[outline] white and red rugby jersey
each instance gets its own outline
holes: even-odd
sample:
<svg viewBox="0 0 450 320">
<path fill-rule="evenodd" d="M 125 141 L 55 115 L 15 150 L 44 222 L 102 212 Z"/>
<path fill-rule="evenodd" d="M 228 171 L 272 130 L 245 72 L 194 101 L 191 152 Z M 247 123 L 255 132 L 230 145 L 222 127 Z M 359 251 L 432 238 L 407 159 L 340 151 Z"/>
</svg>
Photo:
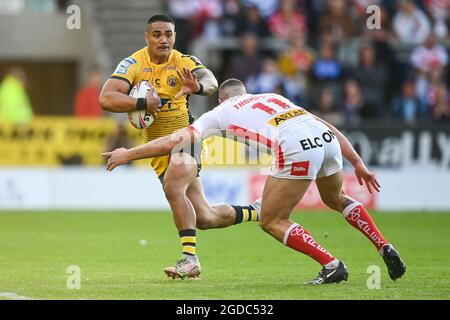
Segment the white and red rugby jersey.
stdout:
<svg viewBox="0 0 450 320">
<path fill-rule="evenodd" d="M 204 114 L 188 128 L 192 130 L 203 138 L 226 131 L 226 137 L 238 137 L 243 138 L 251 144 L 255 142 L 269 148 L 273 151 L 275 147 L 275 143 L 281 130 L 289 125 L 313 118 L 306 110 L 296 105 L 284 97 L 277 94 L 268 93 L 255 95 L 247 94 L 228 99 L 212 110 Z"/>
</svg>

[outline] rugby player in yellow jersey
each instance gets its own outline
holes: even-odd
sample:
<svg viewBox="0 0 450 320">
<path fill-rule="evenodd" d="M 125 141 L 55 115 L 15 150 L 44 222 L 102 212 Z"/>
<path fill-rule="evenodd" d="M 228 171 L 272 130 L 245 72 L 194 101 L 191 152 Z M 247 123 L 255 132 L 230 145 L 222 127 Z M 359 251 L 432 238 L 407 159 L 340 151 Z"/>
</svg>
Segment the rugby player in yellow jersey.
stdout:
<svg viewBox="0 0 450 320">
<path fill-rule="evenodd" d="M 193 56 L 182 54 L 173 48 L 176 36 L 174 23 L 171 18 L 163 15 L 155 15 L 148 20 L 145 36 L 147 46 L 121 61 L 111 78 L 105 83 L 100 96 L 101 107 L 106 111 L 122 113 L 138 110 L 146 110 L 154 115 L 155 119 L 151 126 L 145 129 L 145 136 L 147 141 L 162 137 L 187 126 L 194 121 L 189 113 L 188 104 L 189 95 L 194 94 L 207 96 L 217 91 L 218 83 L 212 72 L 203 66 L 199 60 Z M 165 269 L 165 273 L 173 278 L 198 277 L 201 270 L 196 251 L 196 227 L 200 229 L 221 228 L 248 221 L 259 221 L 258 210 L 258 203 L 246 206 L 233 206 L 225 204 L 210 207 L 207 202 L 198 176 L 201 160 L 201 148 L 188 147 L 177 152 L 177 156 L 152 158 L 151 164 L 161 181 L 165 195 L 172 209 L 174 221 L 179 233 L 183 248 L 182 258 L 174 265 Z M 160 99 L 155 98 L 150 92 L 145 98 L 137 99 L 127 96 L 132 87 L 143 80 L 149 81 L 156 90 Z"/>
</svg>

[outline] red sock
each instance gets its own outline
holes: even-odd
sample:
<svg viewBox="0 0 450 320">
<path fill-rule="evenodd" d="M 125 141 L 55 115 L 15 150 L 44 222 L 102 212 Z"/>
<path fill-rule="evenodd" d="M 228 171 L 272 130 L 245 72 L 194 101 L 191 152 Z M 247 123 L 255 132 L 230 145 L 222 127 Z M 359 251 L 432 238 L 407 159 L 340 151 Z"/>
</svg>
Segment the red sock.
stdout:
<svg viewBox="0 0 450 320">
<path fill-rule="evenodd" d="M 285 234 L 283 243 L 289 247 L 295 250 L 303 253 L 308 255 L 318 262 L 322 265 L 325 265 L 336 259 L 331 254 L 316 242 L 308 231 L 303 228 L 297 224 L 292 224 L 288 229 Z"/>
<path fill-rule="evenodd" d="M 376 226 L 370 215 L 361 203 L 355 202 L 348 206 L 344 209 L 343 214 L 345 218 L 351 225 L 357 229 L 367 237 L 376 247 L 379 252 L 383 246 L 388 243 L 384 238 Z"/>
</svg>

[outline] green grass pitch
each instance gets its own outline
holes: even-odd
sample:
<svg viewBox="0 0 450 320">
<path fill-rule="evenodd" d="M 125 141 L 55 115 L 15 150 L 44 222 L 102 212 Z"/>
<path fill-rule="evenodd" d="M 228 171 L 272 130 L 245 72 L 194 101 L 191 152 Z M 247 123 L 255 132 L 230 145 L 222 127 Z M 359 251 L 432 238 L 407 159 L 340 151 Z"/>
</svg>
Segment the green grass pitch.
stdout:
<svg viewBox="0 0 450 320">
<path fill-rule="evenodd" d="M 338 284 L 315 286 L 303 284 L 318 273 L 320 266 L 311 259 L 284 246 L 259 229 L 257 222 L 219 230 L 198 231 L 198 252 L 202 265 L 202 280 L 174 280 L 166 278 L 162 270 L 179 259 L 181 245 L 170 212 L 151 213 L 130 211 L 122 212 L 0 212 L 0 299 L 28 298 L 35 299 L 173 299 L 179 300 L 194 299 L 275 299 L 450 299 L 450 213 L 377 213 L 373 216 L 379 228 L 400 252 L 407 266 L 407 274 L 395 283 L 389 279 L 385 265 L 370 242 L 335 213 L 297 213 L 291 217 L 311 232 L 317 241 L 346 263 L 349 270 L 349 281 Z M 69 275 L 66 269 L 73 264 L 81 269 L 81 289 L 69 290 L 66 285 Z M 368 289 L 367 280 L 370 275 L 366 270 L 371 264 L 381 267 L 381 289 Z"/>
</svg>

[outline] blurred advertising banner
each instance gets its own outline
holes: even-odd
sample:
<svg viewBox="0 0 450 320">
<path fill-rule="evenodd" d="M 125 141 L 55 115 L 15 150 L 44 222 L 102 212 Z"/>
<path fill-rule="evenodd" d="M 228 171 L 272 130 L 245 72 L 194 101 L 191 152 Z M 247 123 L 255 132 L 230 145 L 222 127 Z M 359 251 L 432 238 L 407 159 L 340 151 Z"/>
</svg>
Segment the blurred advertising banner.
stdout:
<svg viewBox="0 0 450 320">
<path fill-rule="evenodd" d="M 47 209 L 52 207 L 51 174 L 46 170 L 39 170 L 20 168 L 13 168 L 8 170 L 0 169 L 0 209 Z"/>
<path fill-rule="evenodd" d="M 151 169 L 140 167 L 121 167 L 109 173 L 103 168 L 72 167 L 74 168 L 0 168 L 0 210 L 48 210 L 57 209 L 80 210 L 88 209 L 115 210 L 170 210 L 159 180 Z M 449 170 L 427 169 L 419 171 L 408 169 L 399 170 L 385 169 L 376 169 L 375 171 L 382 186 L 380 194 L 371 194 L 359 184 L 351 171 L 345 173 L 344 189 L 348 194 L 364 204 L 368 209 L 402 211 L 450 210 L 450 200 L 448 189 L 450 174 Z M 232 168 L 209 168 L 202 171 L 200 176 L 208 203 L 213 204 L 221 203 L 240 204 L 247 204 L 261 196 L 267 175 L 262 175 L 258 169 Z M 322 203 L 316 187 L 313 182 L 298 208 L 302 210 L 310 209 L 327 210 Z"/>
<path fill-rule="evenodd" d="M 103 151 L 124 145 L 126 142 L 130 146 L 140 144 L 144 142 L 142 130 L 137 130 L 127 123 L 120 125 L 113 118 L 83 119 L 68 117 L 37 117 L 25 125 L 13 125 L 5 123 L 0 123 L 0 166 L 46 166 L 55 167 L 65 165 L 76 165 L 99 166 L 103 165 L 103 161 L 99 155 Z M 450 170 L 450 126 L 432 126 L 410 127 L 401 126 L 383 127 L 362 126 L 342 129 L 345 134 L 367 164 L 372 167 L 389 168 L 441 168 Z M 270 156 L 232 140 L 219 137 L 211 137 L 206 140 L 204 164 L 209 167 L 226 166 L 249 166 L 256 168 L 260 165 L 270 165 Z"/>
<path fill-rule="evenodd" d="M 393 125 L 388 127 L 377 127 L 365 126 L 354 128 L 342 129 L 343 132 L 364 160 L 366 164 L 373 167 L 392 168 L 414 168 L 412 167 L 440 168 L 450 170 L 450 126 L 438 126 L 434 125 L 413 127 L 397 126 Z"/>
<path fill-rule="evenodd" d="M 86 119 L 69 117 L 50 116 L 46 117 L 37 117 L 29 123 L 20 125 L 14 125 L 7 123 L 0 123 L 0 166 L 42 166 L 55 167 L 63 165 L 103 165 L 103 160 L 99 155 L 108 148 L 108 143 L 116 137 L 120 127 L 112 118 Z M 131 125 L 126 127 L 126 131 L 129 138 L 134 144 L 142 143 L 139 131 L 132 129 Z"/>
<path fill-rule="evenodd" d="M 242 204 L 248 202 L 250 192 L 251 188 L 248 188 L 247 183 L 250 170 L 243 168 L 230 169 L 208 168 L 201 171 L 200 177 L 206 197 L 209 203 L 213 204 L 216 203 Z"/>
</svg>

